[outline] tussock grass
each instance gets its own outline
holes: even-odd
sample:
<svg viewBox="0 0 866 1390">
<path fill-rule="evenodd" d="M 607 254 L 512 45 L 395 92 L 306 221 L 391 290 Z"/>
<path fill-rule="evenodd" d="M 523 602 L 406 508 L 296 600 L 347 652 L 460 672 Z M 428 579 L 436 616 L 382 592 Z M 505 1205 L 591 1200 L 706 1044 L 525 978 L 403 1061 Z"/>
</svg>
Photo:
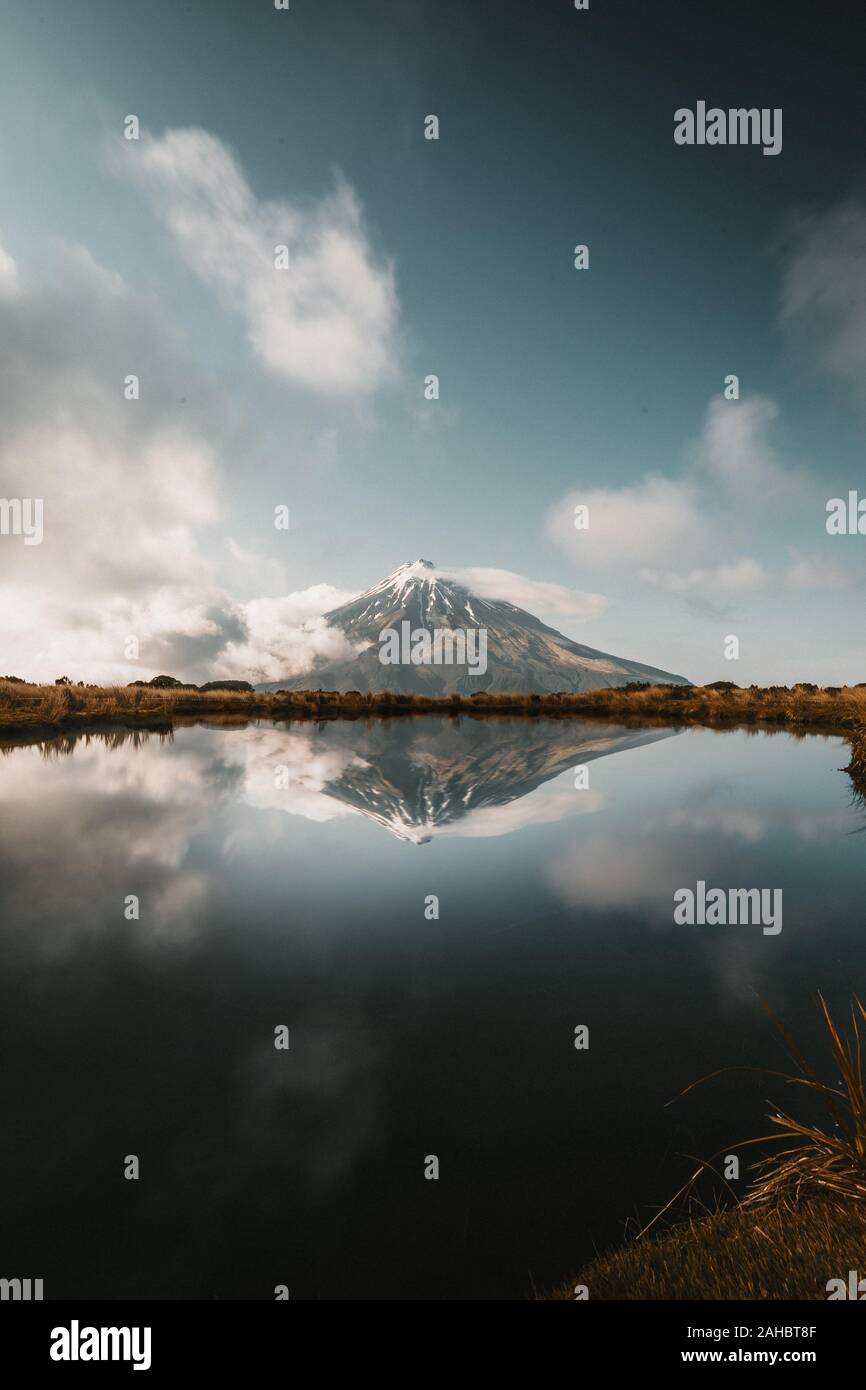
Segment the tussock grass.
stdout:
<svg viewBox="0 0 866 1390">
<path fill-rule="evenodd" d="M 755 1175 L 741 1205 L 763 1209 L 782 1201 L 794 1204 L 817 1196 L 826 1204 L 846 1208 L 851 1202 L 866 1204 L 866 1087 L 864 1083 L 861 1026 L 866 1020 L 866 1010 L 856 995 L 851 1004 L 849 1033 L 843 1033 L 835 1023 L 825 999 L 819 993 L 817 1001 L 836 1077 L 833 1085 L 821 1080 L 816 1068 L 808 1061 L 781 1019 L 764 1002 L 763 1006 L 797 1069 L 797 1074 L 776 1073 L 764 1068 L 724 1068 L 688 1086 L 682 1096 L 719 1075 L 735 1070 L 756 1070 L 767 1076 L 781 1077 L 789 1086 L 804 1088 L 811 1100 L 817 1100 L 825 1115 L 825 1125 L 805 1122 L 776 1107 L 768 1114 L 773 1131 L 732 1147 L 740 1148 L 770 1143 L 784 1143 L 789 1146 L 757 1161 L 753 1166 Z M 703 1163 L 694 1175 L 641 1234 L 645 1234 L 668 1209 L 685 1194 L 711 1165 Z"/>
<path fill-rule="evenodd" d="M 642 686 L 544 694 L 500 693 L 453 694 L 441 697 L 383 691 L 366 693 L 311 690 L 258 692 L 119 686 L 38 685 L 0 678 L 0 741 L 9 746 L 108 723 L 140 728 L 167 729 L 191 720 L 241 723 L 246 720 L 301 721 L 349 720 L 438 714 L 447 716 L 612 719 L 626 726 L 736 728 L 786 732 L 800 738 L 809 733 L 843 736 L 851 743 L 851 761 L 846 768 L 859 798 L 866 802 L 866 686 L 819 688 L 804 682 L 792 687 L 740 688 L 723 681 L 707 686 Z"/>
<path fill-rule="evenodd" d="M 586 1284 L 591 1298 L 694 1299 L 826 1298 L 829 1279 L 845 1279 L 850 1268 L 866 1274 L 866 1109 L 861 1034 L 866 1012 L 859 998 L 852 1000 L 849 1033 L 839 1029 L 822 995 L 817 999 L 837 1080 L 833 1084 L 823 1081 L 778 1017 L 767 1010 L 798 1071 L 792 1075 L 763 1071 L 807 1092 L 824 1109 L 826 1124 L 803 1121 L 774 1106 L 769 1115 L 772 1132 L 728 1148 L 782 1142 L 786 1147 L 759 1159 L 753 1166 L 754 1176 L 742 1201 L 732 1210 L 700 1215 L 659 1234 L 648 1234 L 711 1166 L 705 1163 L 629 1247 L 591 1261 L 550 1296 L 553 1300 L 571 1299 L 576 1284 Z"/>
<path fill-rule="evenodd" d="M 574 1300 L 576 1284 L 586 1285 L 590 1300 L 725 1300 L 826 1299 L 829 1279 L 846 1277 L 851 1268 L 866 1273 L 866 1206 L 853 1205 L 845 1210 L 818 1200 L 805 1204 L 782 1202 L 762 1211 L 742 1205 L 734 1210 L 699 1216 L 657 1238 L 650 1239 L 593 1260 L 547 1296 L 552 1301 Z"/>
<path fill-rule="evenodd" d="M 802 1199 L 818 1195 L 827 1203 L 845 1209 L 852 1203 L 866 1204 L 866 1089 L 864 1081 L 860 1025 L 866 1021 L 866 1011 L 858 997 L 852 1001 L 849 1034 L 840 1032 L 822 995 L 819 1005 L 839 1081 L 832 1086 L 823 1082 L 778 1018 L 772 1017 L 800 1074 L 787 1079 L 791 1085 L 804 1087 L 821 1102 L 826 1114 L 826 1126 L 805 1123 L 778 1109 L 768 1116 L 775 1129 L 771 1137 L 789 1146 L 758 1162 L 758 1175 L 744 1201 L 749 1207 L 765 1207 L 782 1199 L 799 1203 Z"/>
<path fill-rule="evenodd" d="M 609 715 L 679 724 L 695 723 L 719 727 L 753 724 L 844 732 L 856 741 L 855 758 L 866 773 L 866 686 L 820 688 L 802 683 L 796 687 L 740 688 L 721 683 L 703 687 L 673 686 L 602 688 L 578 693 L 558 692 L 541 695 L 498 693 L 453 694 L 441 697 L 384 691 L 367 693 L 307 690 L 266 692 L 210 691 L 147 687 L 115 687 L 36 685 L 0 679 L 0 727 L 31 721 L 63 724 L 80 716 L 91 719 L 125 717 L 170 719 L 174 714 L 228 712 L 258 716 L 354 718 L 369 713 L 393 716 L 416 713 L 466 713 L 480 716 L 505 712 L 550 717 Z"/>
</svg>

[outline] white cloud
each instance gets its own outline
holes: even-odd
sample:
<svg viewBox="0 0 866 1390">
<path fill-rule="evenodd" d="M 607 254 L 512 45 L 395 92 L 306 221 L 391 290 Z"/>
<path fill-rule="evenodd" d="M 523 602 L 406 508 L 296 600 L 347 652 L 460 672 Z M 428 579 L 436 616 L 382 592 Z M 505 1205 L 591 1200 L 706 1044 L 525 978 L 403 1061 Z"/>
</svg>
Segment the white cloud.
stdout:
<svg viewBox="0 0 866 1390">
<path fill-rule="evenodd" d="M 796 490 L 800 476 L 791 468 L 783 466 L 770 438 L 770 432 L 779 415 L 777 404 L 765 397 L 757 395 L 735 402 L 716 397 L 709 403 L 701 435 L 694 449 L 697 466 L 707 472 L 709 479 L 734 492 L 766 501 L 769 492 Z"/>
<path fill-rule="evenodd" d="M 256 683 L 281 680 L 304 674 L 321 658 L 331 662 L 351 659 L 358 650 L 339 630 L 328 626 L 323 614 L 355 598 L 354 593 L 340 590 L 328 584 L 318 585 L 277 598 L 258 598 L 238 607 L 245 634 L 238 640 L 228 642 L 214 661 L 214 669 L 224 676 L 235 676 Z"/>
<path fill-rule="evenodd" d="M 0 540 L 0 673 L 50 681 L 59 676 L 122 684 L 163 671 L 192 681 L 227 675 L 258 681 L 303 674 L 320 656 L 332 660 L 353 656 L 354 648 L 321 615 L 353 596 L 323 583 L 301 592 L 238 604 L 218 581 L 204 544 L 223 516 L 220 479 L 232 427 L 223 406 L 187 361 L 176 332 L 152 301 L 133 292 L 120 277 L 99 267 L 82 248 L 55 246 L 36 283 L 24 276 L 12 296 L 0 297 L 0 497 L 41 497 L 44 505 L 44 540 L 29 548 L 15 535 Z M 258 558 L 227 537 L 228 566 L 244 584 L 267 583 L 279 591 L 278 565 Z M 124 399 L 124 375 L 141 362 L 141 399 Z M 129 636 L 139 640 L 140 661 L 128 661 L 124 649 Z M 179 399 L 177 381 L 188 383 L 186 400 Z"/>
<path fill-rule="evenodd" d="M 42 498 L 45 534 L 41 544 L 25 548 L 19 537 L 5 536 L 0 544 L 0 645 L 3 673 L 49 680 L 66 673 L 107 681 L 127 681 L 142 673 L 123 654 L 127 636 L 136 636 L 149 671 L 202 662 L 240 630 L 236 612 L 216 585 L 201 548 L 202 535 L 220 519 L 220 454 L 227 426 L 220 400 L 201 383 L 185 357 L 176 333 L 152 301 L 131 291 L 118 276 L 99 267 L 83 249 L 59 245 L 43 260 L 38 284 L 23 275 L 15 296 L 0 297 L 0 496 Z M 137 364 L 146 364 L 146 388 L 137 402 L 123 399 L 124 374 Z M 197 405 L 179 400 L 176 381 L 191 382 Z"/>
<path fill-rule="evenodd" d="M 733 402 L 719 397 L 709 401 L 700 435 L 687 450 L 687 466 L 677 478 L 653 474 L 620 488 L 587 488 L 570 492 L 551 509 L 546 522 L 547 533 L 574 561 L 590 569 L 614 573 L 683 597 L 709 598 L 749 593 L 776 583 L 792 588 L 809 581 L 813 587 L 839 587 L 836 568 L 804 558 L 776 578 L 762 561 L 742 551 L 754 547 L 766 551 L 767 533 L 778 531 L 781 509 L 800 505 L 810 517 L 823 515 L 823 505 L 813 482 L 781 457 L 770 436 L 779 416 L 776 403 L 759 395 Z M 588 507 L 589 529 L 574 529 L 575 507 Z"/>
<path fill-rule="evenodd" d="M 696 569 L 683 573 L 668 571 L 645 570 L 641 572 L 641 579 L 669 592 L 684 594 L 697 591 L 733 593 L 743 593 L 762 588 L 768 583 L 768 576 L 760 563 L 750 558 L 744 558 L 729 565 L 720 565 L 712 569 Z"/>
<path fill-rule="evenodd" d="M 174 129 L 159 138 L 143 135 L 140 142 L 119 141 L 124 169 L 140 181 L 172 235 L 181 256 L 198 277 L 215 290 L 224 304 L 242 316 L 253 351 L 264 367 L 276 377 L 327 395 L 365 395 L 375 390 L 394 372 L 398 305 L 391 263 L 377 263 L 364 225 L 359 200 L 350 185 L 338 175 L 333 191 L 316 203 L 257 200 L 235 156 L 218 138 L 201 129 Z M 289 251 L 289 269 L 275 269 L 275 247 L 286 245 Z"/>
<path fill-rule="evenodd" d="M 585 488 L 568 493 L 550 512 L 547 525 L 548 534 L 580 563 L 591 569 L 623 569 L 627 572 L 668 562 L 673 554 L 684 560 L 699 558 L 711 540 L 709 523 L 702 512 L 697 488 L 692 482 L 650 475 L 632 485 L 619 488 Z M 587 506 L 589 514 L 589 529 L 576 530 L 574 524 L 576 506 Z"/>
<path fill-rule="evenodd" d="M 463 585 L 482 598 L 509 602 L 535 614 L 546 613 L 579 622 L 589 621 L 603 615 L 609 602 L 603 594 L 581 592 L 564 585 L 543 581 L 538 581 L 504 569 L 479 567 L 451 568 L 437 568 L 436 573 Z M 429 576 L 430 572 L 418 569 L 423 576 Z"/>
</svg>

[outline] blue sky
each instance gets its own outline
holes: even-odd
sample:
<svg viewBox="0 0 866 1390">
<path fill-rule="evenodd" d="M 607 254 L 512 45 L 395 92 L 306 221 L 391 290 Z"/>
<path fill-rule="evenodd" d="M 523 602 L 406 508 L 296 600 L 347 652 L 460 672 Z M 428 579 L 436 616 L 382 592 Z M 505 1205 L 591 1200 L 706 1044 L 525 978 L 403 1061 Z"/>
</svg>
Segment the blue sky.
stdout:
<svg viewBox="0 0 866 1390">
<path fill-rule="evenodd" d="M 700 679 L 842 682 L 866 678 L 859 599 L 866 537 L 827 537 L 825 501 L 861 487 L 866 367 L 866 213 L 858 130 L 860 77 L 844 10 L 807 25 L 786 7 L 661 5 L 594 0 L 586 14 L 565 3 L 293 0 L 287 13 L 266 4 L 11 3 L 7 3 L 0 61 L 0 495 L 45 497 L 45 542 L 25 552 L 18 537 L 0 536 L 0 667 L 24 676 L 117 679 L 166 669 L 184 675 L 291 673 L 327 640 L 317 615 L 409 559 L 500 571 L 502 592 L 584 643 Z M 696 102 L 784 109 L 783 152 L 767 159 L 758 148 L 681 148 L 673 143 L 673 111 Z M 278 239 L 290 243 L 290 270 L 267 270 L 267 257 Z M 590 504 L 590 532 L 578 535 L 570 521 L 577 500 Z M 122 400 L 125 373 L 141 375 L 141 401 Z M 721 399 L 726 374 L 740 376 L 740 401 Z M 573 269 L 574 244 L 590 245 L 590 270 Z M 142 139 L 121 139 L 127 114 L 139 116 Z M 140 661 L 131 672 L 123 641 L 140 637 Z M 440 376 L 440 400 L 423 399 L 426 374 Z M 289 532 L 273 528 L 276 505 L 291 508 Z M 440 117 L 439 141 L 422 138 L 427 114 Z M 724 660 L 727 635 L 740 637 L 740 661 Z"/>
</svg>

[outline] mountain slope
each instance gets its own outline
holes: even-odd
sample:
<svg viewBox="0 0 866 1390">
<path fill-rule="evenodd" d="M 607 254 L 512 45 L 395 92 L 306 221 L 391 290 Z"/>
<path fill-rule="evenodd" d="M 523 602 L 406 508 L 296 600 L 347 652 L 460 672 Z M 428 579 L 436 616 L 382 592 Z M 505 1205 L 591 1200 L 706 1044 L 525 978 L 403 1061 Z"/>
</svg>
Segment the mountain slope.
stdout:
<svg viewBox="0 0 866 1390">
<path fill-rule="evenodd" d="M 645 665 L 616 657 L 575 642 L 508 601 L 480 598 L 463 586 L 438 574 L 430 561 L 420 560 L 404 565 L 357 598 L 325 615 L 328 624 L 342 632 L 357 649 L 355 659 L 324 665 L 301 677 L 260 685 L 258 689 L 322 689 L 440 694 L 480 691 L 538 693 L 621 686 L 635 680 L 687 684 L 685 678 Z M 416 629 L 486 630 L 487 637 L 487 671 L 475 676 L 467 665 L 425 664 L 383 664 L 380 660 L 380 633 L 387 629 L 398 629 L 404 621 Z"/>
</svg>

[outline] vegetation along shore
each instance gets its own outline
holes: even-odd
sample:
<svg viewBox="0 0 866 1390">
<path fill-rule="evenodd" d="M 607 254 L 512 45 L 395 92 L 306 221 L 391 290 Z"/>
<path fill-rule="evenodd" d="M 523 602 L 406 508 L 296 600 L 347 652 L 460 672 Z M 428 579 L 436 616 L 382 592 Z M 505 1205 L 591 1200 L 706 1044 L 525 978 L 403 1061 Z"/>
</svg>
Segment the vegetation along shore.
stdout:
<svg viewBox="0 0 866 1390">
<path fill-rule="evenodd" d="M 866 1094 L 861 1041 L 866 1012 L 859 998 L 852 999 L 848 1028 L 837 1026 L 824 999 L 817 997 L 832 1066 L 824 1072 L 806 1058 L 779 1018 L 767 1009 L 794 1064 L 792 1074 L 768 1073 L 792 1088 L 792 1108 L 773 1106 L 768 1115 L 769 1132 L 734 1146 L 734 1152 L 757 1145 L 760 1156 L 751 1168 L 752 1178 L 742 1199 L 727 1210 L 703 1208 L 702 1214 L 676 1215 L 702 1176 L 717 1173 L 718 1154 L 704 1164 L 645 1228 L 618 1250 L 597 1256 L 546 1297 L 551 1300 L 596 1299 L 860 1299 L 866 1295 L 866 1260 Z M 807 1099 L 810 1104 L 802 1118 L 795 1113 Z"/>
<path fill-rule="evenodd" d="M 866 778 L 866 685 L 821 688 L 805 681 L 792 686 L 740 687 L 724 680 L 704 686 L 630 684 L 622 687 L 539 694 L 481 692 L 434 697 L 385 691 L 374 692 L 310 690 L 256 691 L 244 682 L 215 682 L 199 689 L 161 676 L 152 682 L 108 687 L 60 682 L 42 685 L 7 676 L 0 679 L 0 735 L 6 743 L 105 723 L 164 730 L 193 719 L 227 718 L 282 721 L 381 718 L 432 715 L 487 717 L 602 718 L 670 726 L 694 725 L 719 729 L 750 725 L 801 733 L 837 734 L 850 740 L 852 755 L 848 770 L 855 780 Z"/>
</svg>

